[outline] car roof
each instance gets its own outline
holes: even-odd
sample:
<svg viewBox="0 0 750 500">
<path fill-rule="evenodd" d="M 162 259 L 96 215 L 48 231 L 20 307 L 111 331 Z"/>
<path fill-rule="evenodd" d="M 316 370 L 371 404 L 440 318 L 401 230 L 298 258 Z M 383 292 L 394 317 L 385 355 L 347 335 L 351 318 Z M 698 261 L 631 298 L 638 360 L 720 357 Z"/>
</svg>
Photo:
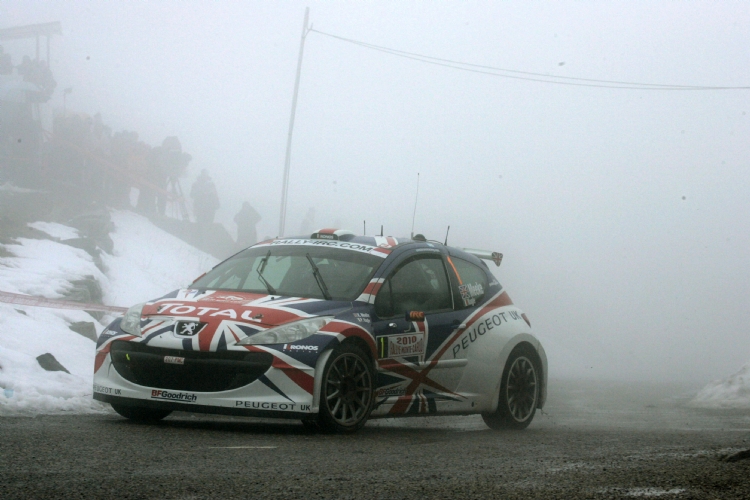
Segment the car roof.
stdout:
<svg viewBox="0 0 750 500">
<path fill-rule="evenodd" d="M 461 258 L 482 266 L 486 268 L 486 263 L 474 255 L 459 248 L 448 246 L 439 241 L 422 239 L 417 234 L 417 239 L 406 237 L 380 236 L 369 236 L 357 235 L 350 231 L 346 230 L 325 229 L 317 231 L 311 235 L 292 236 L 277 238 L 279 240 L 320 239 L 332 239 L 377 247 L 379 246 L 394 249 L 400 249 L 410 245 L 415 248 L 428 247 L 442 249 L 449 255 Z M 333 235 L 330 238 L 326 235 Z"/>
</svg>

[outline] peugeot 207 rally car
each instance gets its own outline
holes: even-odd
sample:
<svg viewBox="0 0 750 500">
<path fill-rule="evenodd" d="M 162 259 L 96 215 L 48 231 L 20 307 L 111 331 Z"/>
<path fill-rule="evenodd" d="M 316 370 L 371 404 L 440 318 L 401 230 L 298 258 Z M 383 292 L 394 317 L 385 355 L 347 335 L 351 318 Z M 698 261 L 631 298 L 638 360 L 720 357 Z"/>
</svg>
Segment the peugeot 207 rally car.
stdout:
<svg viewBox="0 0 750 500">
<path fill-rule="evenodd" d="M 499 266 L 501 254 L 457 249 L 436 242 L 388 237 L 366 237 L 340 230 L 321 230 L 307 238 L 280 238 L 259 243 L 219 264 L 187 287 L 133 308 L 110 324 L 98 340 L 94 371 L 94 399 L 109 403 L 121 415 L 134 420 L 157 420 L 177 411 L 301 419 L 305 424 L 337 432 L 352 432 L 363 426 L 368 418 L 450 414 L 480 414 L 490 428 L 524 429 L 546 399 L 547 359 L 540 342 L 532 335 L 530 323 L 479 257 L 494 259 Z"/>
</svg>

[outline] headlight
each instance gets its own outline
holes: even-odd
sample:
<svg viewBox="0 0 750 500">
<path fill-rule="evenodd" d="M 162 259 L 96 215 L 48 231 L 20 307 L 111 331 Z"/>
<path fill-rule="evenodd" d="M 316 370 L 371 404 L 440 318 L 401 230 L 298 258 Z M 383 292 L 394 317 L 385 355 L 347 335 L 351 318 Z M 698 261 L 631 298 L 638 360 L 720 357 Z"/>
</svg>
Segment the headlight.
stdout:
<svg viewBox="0 0 750 500">
<path fill-rule="evenodd" d="M 314 334 L 331 321 L 334 317 L 317 317 L 293 322 L 269 329 L 263 332 L 245 338 L 238 342 L 237 345 L 276 344 L 283 343 L 291 343 L 308 337 Z"/>
<path fill-rule="evenodd" d="M 141 336 L 140 322 L 143 308 L 145 304 L 141 303 L 142 304 L 137 304 L 129 308 L 125 314 L 120 324 L 120 328 L 127 333 L 137 336 Z"/>
</svg>

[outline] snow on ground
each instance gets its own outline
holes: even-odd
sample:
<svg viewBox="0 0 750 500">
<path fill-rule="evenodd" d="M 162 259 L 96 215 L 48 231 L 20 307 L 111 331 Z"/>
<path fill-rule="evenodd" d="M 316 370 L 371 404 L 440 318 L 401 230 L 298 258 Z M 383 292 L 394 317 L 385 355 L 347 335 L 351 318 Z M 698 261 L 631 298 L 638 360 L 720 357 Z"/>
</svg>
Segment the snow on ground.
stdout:
<svg viewBox="0 0 750 500">
<path fill-rule="evenodd" d="M 145 218 L 129 212 L 113 212 L 112 217 L 116 229 L 111 235 L 115 245 L 114 255 L 102 254 L 106 275 L 99 270 L 87 252 L 54 241 L 19 238 L 14 244 L 0 245 L 10 256 L 0 257 L 0 290 L 53 298 L 61 298 L 71 282 L 89 275 L 94 276 L 102 287 L 105 304 L 127 306 L 160 296 L 170 291 L 187 285 L 217 262 L 215 258 L 196 249 L 156 227 Z M 110 315 L 100 323 L 86 312 L 0 304 L 0 416 L 16 416 L 46 414 L 85 413 L 107 411 L 108 407 L 92 400 L 92 381 L 95 346 L 93 341 L 68 329 L 71 323 L 83 321 L 94 322 L 98 334 L 113 319 Z M 60 224 L 37 222 L 29 225 L 55 238 L 64 239 L 78 237 L 77 230 Z M 50 352 L 70 373 L 45 371 L 36 360 L 36 356 Z"/>
<path fill-rule="evenodd" d="M 77 238 L 80 236 L 78 230 L 61 224 L 55 223 L 38 221 L 33 223 L 28 224 L 28 226 L 43 232 L 55 238 L 62 240 Z"/>
<path fill-rule="evenodd" d="M 135 304 L 159 297 L 178 288 L 185 287 L 216 264 L 218 260 L 206 253 L 198 250 L 170 234 L 156 227 L 146 218 L 131 212 L 119 211 L 112 213 L 112 219 L 116 230 L 110 235 L 114 242 L 114 255 L 101 255 L 109 278 L 108 286 L 103 286 L 105 301 L 108 305 L 128 307 Z"/>
<path fill-rule="evenodd" d="M 740 370 L 725 379 L 712 382 L 702 389 L 691 402 L 691 406 L 703 408 L 726 409 L 750 409 L 750 362 L 743 366 Z"/>
<path fill-rule="evenodd" d="M 96 267 L 91 256 L 83 250 L 50 240 L 18 238 L 15 244 L 0 245 L 13 257 L 0 257 L 0 290 L 8 292 L 42 296 L 48 298 L 61 298 L 66 290 L 72 288 L 70 282 L 82 279 L 88 275 L 94 276 L 103 288 L 107 277 Z"/>
</svg>

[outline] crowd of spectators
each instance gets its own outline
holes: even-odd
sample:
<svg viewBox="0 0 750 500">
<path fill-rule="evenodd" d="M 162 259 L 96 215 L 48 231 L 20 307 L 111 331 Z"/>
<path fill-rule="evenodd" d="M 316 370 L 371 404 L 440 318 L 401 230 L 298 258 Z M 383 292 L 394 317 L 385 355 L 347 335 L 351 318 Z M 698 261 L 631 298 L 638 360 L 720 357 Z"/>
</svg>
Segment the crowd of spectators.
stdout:
<svg viewBox="0 0 750 500">
<path fill-rule="evenodd" d="M 61 181 L 67 180 L 73 184 L 83 186 L 111 206 L 122 208 L 130 205 L 130 193 L 133 186 L 139 190 L 135 208 L 146 215 L 158 214 L 165 215 L 168 199 L 178 197 L 178 193 L 174 190 L 180 176 L 184 174 L 191 159 L 191 155 L 182 151 L 182 146 L 177 136 L 166 137 L 160 146 L 152 146 L 141 140 L 137 132 L 124 130 L 113 134 L 111 128 L 103 123 L 99 113 L 92 117 L 82 114 L 72 113 L 55 117 L 53 121 L 53 131 L 49 146 L 54 150 L 53 156 L 60 164 L 55 167 L 55 173 Z"/>
<path fill-rule="evenodd" d="M 10 181 L 22 186 L 37 187 L 61 187 L 69 193 L 71 199 L 87 200 L 118 208 L 133 208 L 146 215 L 167 215 L 168 201 L 174 201 L 176 208 L 170 215 L 189 220 L 188 209 L 178 180 L 186 171 L 192 157 L 184 151 L 178 137 L 166 137 L 160 145 L 152 146 L 140 139 L 137 132 L 124 130 L 116 133 L 103 122 L 100 114 L 90 115 L 64 111 L 53 118 L 51 135 L 44 132 L 32 109 L 32 104 L 48 102 L 57 85 L 47 62 L 24 56 L 20 64 L 14 66 L 12 56 L 0 45 L 0 75 L 8 85 L 17 85 L 27 97 L 22 101 L 1 101 L 0 107 L 0 183 Z M 217 189 L 207 171 L 203 170 L 191 187 L 192 211 L 199 226 L 208 227 L 214 224 L 215 215 L 221 204 Z M 234 219 L 238 227 L 238 242 L 244 246 L 252 244 L 257 240 L 255 227 L 261 216 L 246 201 Z M 18 86 L 19 78 L 25 83 L 33 85 Z M 131 193 L 138 192 L 136 200 L 131 200 Z"/>
<path fill-rule="evenodd" d="M 17 75 L 22 77 L 23 81 L 33 84 L 39 89 L 38 92 L 30 92 L 29 97 L 35 102 L 47 102 L 53 94 L 57 84 L 47 62 L 43 60 L 32 59 L 28 56 L 23 56 L 22 61 L 18 66 L 13 65 L 11 54 L 5 52 L 3 47 L 0 45 L 0 75 L 13 75 L 15 69 Z"/>
</svg>

